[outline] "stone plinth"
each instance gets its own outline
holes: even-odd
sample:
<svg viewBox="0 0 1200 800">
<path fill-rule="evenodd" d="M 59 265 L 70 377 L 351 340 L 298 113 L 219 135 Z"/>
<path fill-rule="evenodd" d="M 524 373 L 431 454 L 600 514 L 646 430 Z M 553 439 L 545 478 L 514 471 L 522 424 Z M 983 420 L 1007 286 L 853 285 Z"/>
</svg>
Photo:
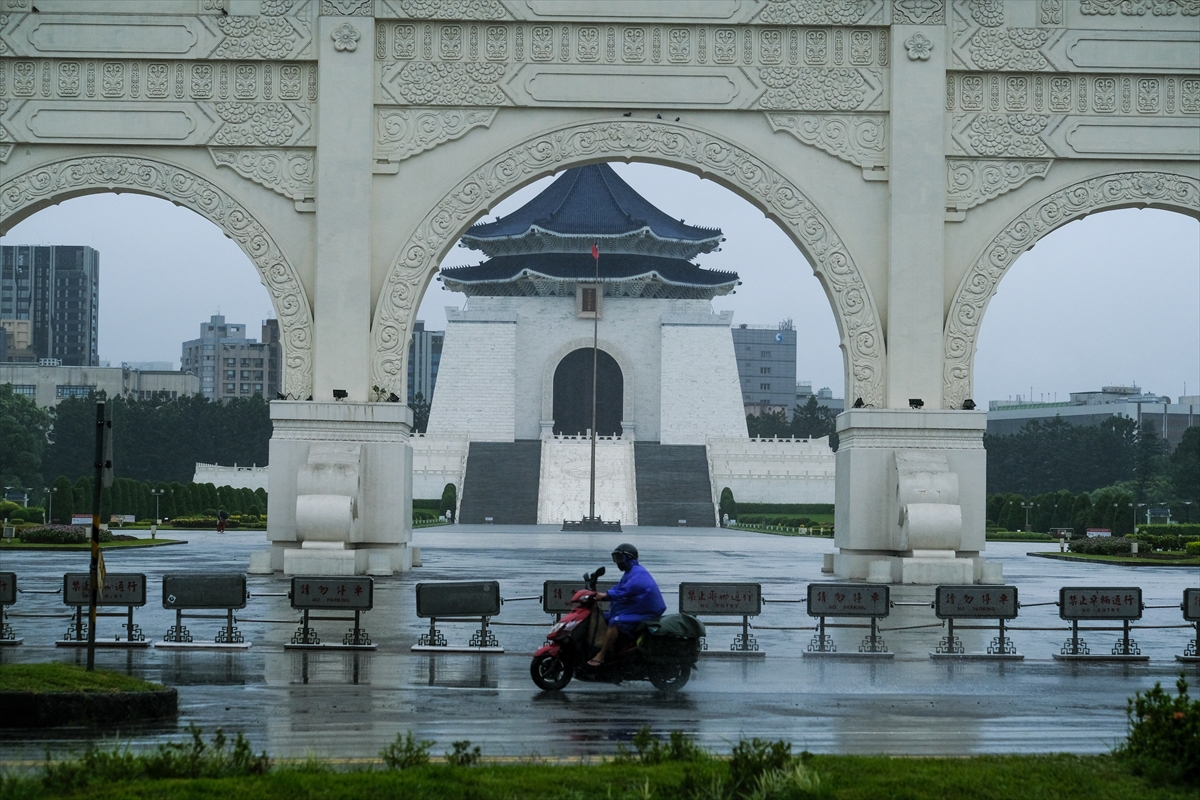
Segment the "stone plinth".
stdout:
<svg viewBox="0 0 1200 800">
<path fill-rule="evenodd" d="M 402 404 L 380 403 L 273 401 L 270 408 L 274 430 L 270 444 L 268 535 L 272 548 L 251 558 L 250 572 L 310 575 L 388 574 L 411 569 L 412 449 L 409 443 L 412 412 Z"/>
<path fill-rule="evenodd" d="M 986 427 L 986 412 L 855 409 L 838 416 L 839 448 L 836 454 L 837 480 L 834 571 L 839 577 L 893 583 L 929 584 L 1003 581 L 999 565 L 986 562 L 980 555 L 985 548 L 986 478 L 986 454 L 981 440 Z"/>
</svg>

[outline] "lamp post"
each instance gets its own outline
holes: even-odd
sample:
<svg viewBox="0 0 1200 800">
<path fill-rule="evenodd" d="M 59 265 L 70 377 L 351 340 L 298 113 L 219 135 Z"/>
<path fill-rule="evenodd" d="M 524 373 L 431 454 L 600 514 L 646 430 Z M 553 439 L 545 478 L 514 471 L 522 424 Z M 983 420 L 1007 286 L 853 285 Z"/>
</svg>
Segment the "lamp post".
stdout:
<svg viewBox="0 0 1200 800">
<path fill-rule="evenodd" d="M 1133 502 L 1127 504 L 1131 509 L 1131 515 L 1132 519 L 1131 522 L 1133 529 L 1133 533 L 1136 534 L 1136 526 L 1137 528 L 1136 518 L 1137 510 L 1143 507 L 1147 507 L 1147 524 L 1149 524 L 1149 510 L 1146 503 L 1131 503 Z"/>
<path fill-rule="evenodd" d="M 47 503 L 46 524 L 53 524 L 52 508 L 53 496 L 57 491 L 57 487 L 46 487 L 48 505 Z"/>
<path fill-rule="evenodd" d="M 1194 501 L 1183 501 L 1186 511 L 1186 519 L 1187 523 L 1191 523 L 1191 517 L 1190 508 Z"/>
<path fill-rule="evenodd" d="M 1021 506 L 1025 511 L 1025 531 L 1028 532 L 1031 530 L 1030 519 L 1030 510 L 1036 506 L 1033 502 L 1022 502 Z"/>
<path fill-rule="evenodd" d="M 151 489 L 151 494 L 154 495 L 156 507 L 155 522 L 151 528 L 152 539 L 156 538 L 157 528 L 161 521 L 159 503 L 161 497 L 165 492 L 167 490 Z"/>
</svg>

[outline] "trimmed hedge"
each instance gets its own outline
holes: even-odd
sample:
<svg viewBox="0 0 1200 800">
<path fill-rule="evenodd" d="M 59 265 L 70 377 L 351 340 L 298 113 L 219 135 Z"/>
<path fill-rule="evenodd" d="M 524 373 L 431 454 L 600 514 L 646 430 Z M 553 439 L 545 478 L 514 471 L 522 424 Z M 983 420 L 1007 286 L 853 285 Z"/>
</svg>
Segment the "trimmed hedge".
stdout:
<svg viewBox="0 0 1200 800">
<path fill-rule="evenodd" d="M 83 528 L 76 526 L 53 525 L 34 528 L 22 529 L 18 537 L 22 543 L 31 544 L 87 544 L 90 540 L 90 532 Z M 113 534 L 109 531 L 101 530 L 99 537 L 100 542 L 113 542 Z"/>
<path fill-rule="evenodd" d="M 1097 537 L 1084 539 L 1073 539 L 1068 542 L 1069 552 L 1092 555 L 1122 555 L 1131 553 L 1131 545 L 1134 540 L 1128 537 Z"/>
<path fill-rule="evenodd" d="M 795 528 L 820 526 L 820 523 L 815 523 L 808 517 L 798 517 L 770 514 L 740 513 L 736 521 L 742 525 L 761 525 L 790 527 Z"/>
<path fill-rule="evenodd" d="M 1167 525 L 1163 524 L 1147 525 L 1137 525 L 1137 534 L 1177 536 L 1196 538 L 1200 538 L 1200 523 L 1196 524 L 1175 524 Z"/>
<path fill-rule="evenodd" d="M 412 504 L 414 511 L 418 509 L 425 509 L 432 510 L 436 512 L 440 510 L 441 504 L 440 498 L 436 498 L 434 499 L 413 499 Z"/>
<path fill-rule="evenodd" d="M 201 516 L 175 517 L 168 522 L 172 527 L 188 529 L 216 529 L 218 521 L 217 517 Z M 241 522 L 231 516 L 226 522 L 226 529 L 235 528 L 240 527 Z"/>
<path fill-rule="evenodd" d="M 1165 551 L 1183 551 L 1189 542 L 1200 540 L 1200 535 L 1174 534 L 1159 534 L 1145 533 L 1140 527 L 1138 533 L 1129 537 L 1147 546 L 1152 550 Z M 1148 528 L 1161 529 L 1167 526 L 1144 526 Z M 1184 527 L 1182 526 L 1169 526 L 1170 527 Z"/>
<path fill-rule="evenodd" d="M 834 504 L 780 504 L 740 502 L 736 503 L 739 516 L 739 521 L 749 514 L 763 514 L 792 516 L 813 515 L 832 515 L 834 511 Z"/>
<path fill-rule="evenodd" d="M 435 521 L 438 520 L 439 515 L 436 509 L 431 510 L 427 508 L 418 508 L 414 507 L 413 512 L 413 520 Z"/>
<path fill-rule="evenodd" d="M 1188 555 L 1200 556 L 1200 540 L 1187 543 L 1185 550 Z"/>
</svg>

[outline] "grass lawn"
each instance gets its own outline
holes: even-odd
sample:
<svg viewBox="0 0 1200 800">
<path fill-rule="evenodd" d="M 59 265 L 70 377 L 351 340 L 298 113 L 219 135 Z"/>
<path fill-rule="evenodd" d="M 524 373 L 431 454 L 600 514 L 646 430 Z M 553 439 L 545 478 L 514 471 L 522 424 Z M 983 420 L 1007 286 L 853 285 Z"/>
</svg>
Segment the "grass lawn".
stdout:
<svg viewBox="0 0 1200 800">
<path fill-rule="evenodd" d="M 16 691 L 25 692 L 134 692 L 163 690 L 163 686 L 120 673 L 99 669 L 89 672 L 83 667 L 64 663 L 48 663 L 0 665 L 0 692 Z"/>
<path fill-rule="evenodd" d="M 464 767 L 435 764 L 394 772 L 379 770 L 334 773 L 319 763 L 279 768 L 269 774 L 235 778 L 174 779 L 97 782 L 72 792 L 62 787 L 50 790 L 31 779 L 9 780 L 0 790 L 0 798 L 36 797 L 192 799 L 196 798 L 296 800 L 300 798 L 403 798 L 410 800 L 510 800 L 521 798 L 580 800 L 591 798 L 655 798 L 689 800 L 750 797 L 749 791 L 731 793 L 729 762 L 719 759 L 688 763 L 607 763 L 590 766 L 529 763 Z M 812 756 L 807 765 L 821 779 L 819 792 L 770 793 L 767 797 L 791 798 L 818 797 L 834 800 L 946 800 L 1014 800 L 1044 798 L 1059 800 L 1157 800 L 1196 799 L 1196 787 L 1156 787 L 1130 774 L 1108 756 L 1049 755 L 1045 756 L 989 756 L 957 759 L 836 756 Z"/>
<path fill-rule="evenodd" d="M 0 540 L 0 549 L 19 550 L 49 550 L 82 551 L 90 550 L 90 543 L 74 544 L 57 544 L 23 543 L 18 540 Z M 101 549 L 139 548 L 183 544 L 187 544 L 186 540 L 165 539 L 161 538 L 151 539 L 147 538 L 130 541 L 113 541 L 100 544 Z"/>
<path fill-rule="evenodd" d="M 1033 552 L 1028 555 L 1061 560 L 1083 562 L 1092 562 L 1125 566 L 1157 566 L 1190 567 L 1200 566 L 1200 557 L 1192 556 L 1180 553 L 1176 556 L 1168 553 L 1157 553 L 1152 556 L 1146 554 L 1135 556 L 1129 554 L 1115 555 L 1099 555 L 1075 553 L 1045 552 Z"/>
</svg>

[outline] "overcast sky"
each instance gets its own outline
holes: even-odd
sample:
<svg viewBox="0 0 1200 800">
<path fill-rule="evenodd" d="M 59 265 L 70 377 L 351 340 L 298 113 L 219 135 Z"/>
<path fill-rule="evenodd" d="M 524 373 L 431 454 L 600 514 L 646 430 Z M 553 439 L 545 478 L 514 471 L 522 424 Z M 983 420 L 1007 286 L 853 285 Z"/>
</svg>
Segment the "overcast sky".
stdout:
<svg viewBox="0 0 1200 800">
<path fill-rule="evenodd" d="M 1200 394 L 1200 222 L 1168 211 L 1124 210 L 1094 215 L 1056 231 L 1019 259 L 1004 280 L 983 321 L 976 364 L 975 399 L 986 400 L 1033 395 L 1033 399 L 1066 399 L 1067 393 L 1132 381 L 1147 390 L 1166 395 Z M 200 324 L 219 311 L 257 337 L 261 321 L 273 315 L 267 293 L 248 258 L 215 225 L 185 209 L 145 196 L 106 194 L 77 198 L 39 212 L 12 229 L 1 244 L 87 244 L 101 251 L 99 356 L 108 362 L 179 361 L 181 342 L 198 336 Z M 843 370 L 833 313 L 809 265 L 780 229 L 748 203 L 722 187 L 678 170 L 642 164 L 613 166 L 626 181 L 662 210 L 692 224 L 722 228 L 727 239 L 720 252 L 699 257 L 700 266 L 739 272 L 744 282 L 735 295 L 715 299 L 715 308 L 735 311 L 735 323 L 772 324 L 792 318 L 798 331 L 798 379 L 843 392 Z M 434 283 L 418 314 L 429 330 L 444 328 L 446 305 L 461 306 L 466 298 Z M 488 215 L 509 213 L 549 184 L 548 178 L 513 194 Z M 444 262 L 445 267 L 479 262 L 481 254 L 456 247 Z"/>
</svg>

